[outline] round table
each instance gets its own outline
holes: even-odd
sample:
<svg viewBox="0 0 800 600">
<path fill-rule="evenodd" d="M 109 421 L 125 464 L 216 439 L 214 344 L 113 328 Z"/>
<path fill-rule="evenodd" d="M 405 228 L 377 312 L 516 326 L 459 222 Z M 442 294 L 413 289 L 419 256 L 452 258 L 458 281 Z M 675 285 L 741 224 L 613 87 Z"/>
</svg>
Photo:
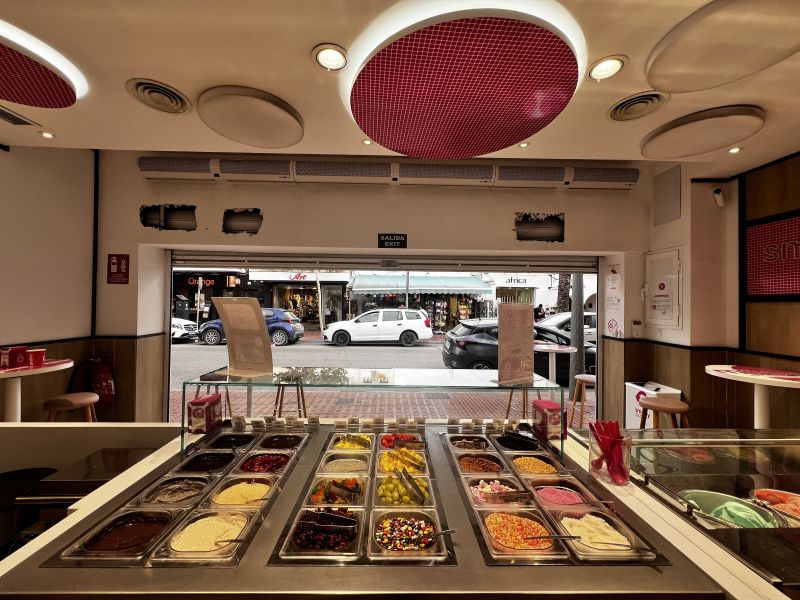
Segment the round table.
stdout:
<svg viewBox="0 0 800 600">
<path fill-rule="evenodd" d="M 575 347 L 553 343 L 545 344 L 534 343 L 534 352 L 544 352 L 549 354 L 549 370 L 548 379 L 554 383 L 556 380 L 556 354 L 565 353 L 577 353 L 577 348 Z"/>
<path fill-rule="evenodd" d="M 770 414 L 768 388 L 775 387 L 800 388 L 800 373 L 779 370 L 737 365 L 706 365 L 705 370 L 709 375 L 740 382 L 754 384 L 754 429 L 768 429 L 770 425 Z"/>
<path fill-rule="evenodd" d="M 33 367 L 27 366 L 10 369 L 0 370 L 0 377 L 3 381 L 4 397 L 4 422 L 21 422 L 21 403 L 22 399 L 21 388 L 21 377 L 42 374 L 68 369 L 74 366 L 74 362 L 68 358 L 60 360 L 45 360 L 41 367 Z"/>
</svg>

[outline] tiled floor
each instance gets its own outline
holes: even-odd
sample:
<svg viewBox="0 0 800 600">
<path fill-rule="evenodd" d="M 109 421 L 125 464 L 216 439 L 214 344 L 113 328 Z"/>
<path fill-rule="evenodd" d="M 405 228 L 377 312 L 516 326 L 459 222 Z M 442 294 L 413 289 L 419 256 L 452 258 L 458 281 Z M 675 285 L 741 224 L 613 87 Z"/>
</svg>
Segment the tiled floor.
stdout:
<svg viewBox="0 0 800 600">
<path fill-rule="evenodd" d="M 451 392 L 417 390 L 404 392 L 397 391 L 387 392 L 313 389 L 305 392 L 307 410 L 310 415 L 332 418 L 385 416 L 390 417 L 404 416 L 443 419 L 451 417 L 466 418 L 504 418 L 508 399 L 508 392 L 494 391 L 470 392 L 465 391 Z M 253 391 L 253 416 L 272 414 L 275 400 L 275 392 Z M 246 410 L 246 394 L 244 390 L 237 389 L 230 392 L 231 402 L 234 414 L 244 414 Z M 172 392 L 170 422 L 180 422 L 181 391 Z M 287 388 L 284 401 L 284 414 L 296 414 L 296 394 L 293 388 Z M 586 423 L 594 420 L 595 406 L 595 394 L 589 389 L 585 410 Z M 516 394 L 510 418 L 520 418 L 519 394 Z M 564 389 L 565 405 L 569 415 L 571 404 Z M 576 410 L 575 423 L 577 427 L 578 414 Z"/>
</svg>

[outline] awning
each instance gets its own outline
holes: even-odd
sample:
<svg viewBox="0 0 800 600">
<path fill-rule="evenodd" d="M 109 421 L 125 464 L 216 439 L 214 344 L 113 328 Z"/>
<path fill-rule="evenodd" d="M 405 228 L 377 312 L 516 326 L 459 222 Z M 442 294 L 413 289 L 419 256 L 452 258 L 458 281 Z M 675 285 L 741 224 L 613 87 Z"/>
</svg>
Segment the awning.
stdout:
<svg viewBox="0 0 800 600">
<path fill-rule="evenodd" d="M 477 295 L 492 294 L 492 287 L 477 277 L 467 276 L 410 275 L 408 289 L 409 293 L 460 294 Z M 405 274 L 385 275 L 355 274 L 352 286 L 352 293 L 359 294 L 405 293 L 406 289 Z"/>
</svg>

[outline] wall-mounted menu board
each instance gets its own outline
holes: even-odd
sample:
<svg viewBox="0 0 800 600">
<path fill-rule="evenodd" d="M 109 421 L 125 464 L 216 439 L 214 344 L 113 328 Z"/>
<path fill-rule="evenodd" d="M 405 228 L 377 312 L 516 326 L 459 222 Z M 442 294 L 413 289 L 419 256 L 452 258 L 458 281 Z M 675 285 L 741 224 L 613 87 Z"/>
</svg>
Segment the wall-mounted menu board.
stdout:
<svg viewBox="0 0 800 600">
<path fill-rule="evenodd" d="M 800 298 L 800 210 L 748 222 L 745 227 L 746 270 L 747 299 L 772 300 L 780 300 L 788 298 Z"/>
</svg>

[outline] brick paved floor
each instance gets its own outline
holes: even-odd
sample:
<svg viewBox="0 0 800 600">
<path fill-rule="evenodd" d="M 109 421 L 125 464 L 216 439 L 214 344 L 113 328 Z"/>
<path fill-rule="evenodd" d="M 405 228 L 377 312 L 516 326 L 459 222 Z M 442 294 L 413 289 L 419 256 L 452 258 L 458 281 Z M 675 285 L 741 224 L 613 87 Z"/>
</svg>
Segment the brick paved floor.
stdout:
<svg viewBox="0 0 800 600">
<path fill-rule="evenodd" d="M 484 391 L 478 392 L 462 391 L 450 392 L 417 390 L 411 391 L 367 391 L 312 389 L 305 392 L 308 414 L 331 418 L 384 416 L 389 417 L 405 416 L 410 417 L 422 416 L 430 419 L 461 418 L 504 418 L 509 393 L 500 391 Z M 253 416 L 272 414 L 276 393 L 256 390 L 253 394 Z M 230 393 L 234 414 L 244 414 L 246 409 L 246 391 L 233 388 Z M 170 401 L 170 422 L 180 422 L 181 391 L 172 391 Z M 284 414 L 296 414 L 296 394 L 292 388 L 287 388 L 284 400 Z M 585 410 L 586 419 L 594 420 L 595 398 L 593 390 L 589 390 Z M 521 395 L 517 393 L 510 418 L 520 418 L 519 399 Z M 568 413 L 572 403 L 566 398 L 568 390 L 564 390 L 565 403 Z M 544 399 L 548 392 L 542 392 Z"/>
</svg>

